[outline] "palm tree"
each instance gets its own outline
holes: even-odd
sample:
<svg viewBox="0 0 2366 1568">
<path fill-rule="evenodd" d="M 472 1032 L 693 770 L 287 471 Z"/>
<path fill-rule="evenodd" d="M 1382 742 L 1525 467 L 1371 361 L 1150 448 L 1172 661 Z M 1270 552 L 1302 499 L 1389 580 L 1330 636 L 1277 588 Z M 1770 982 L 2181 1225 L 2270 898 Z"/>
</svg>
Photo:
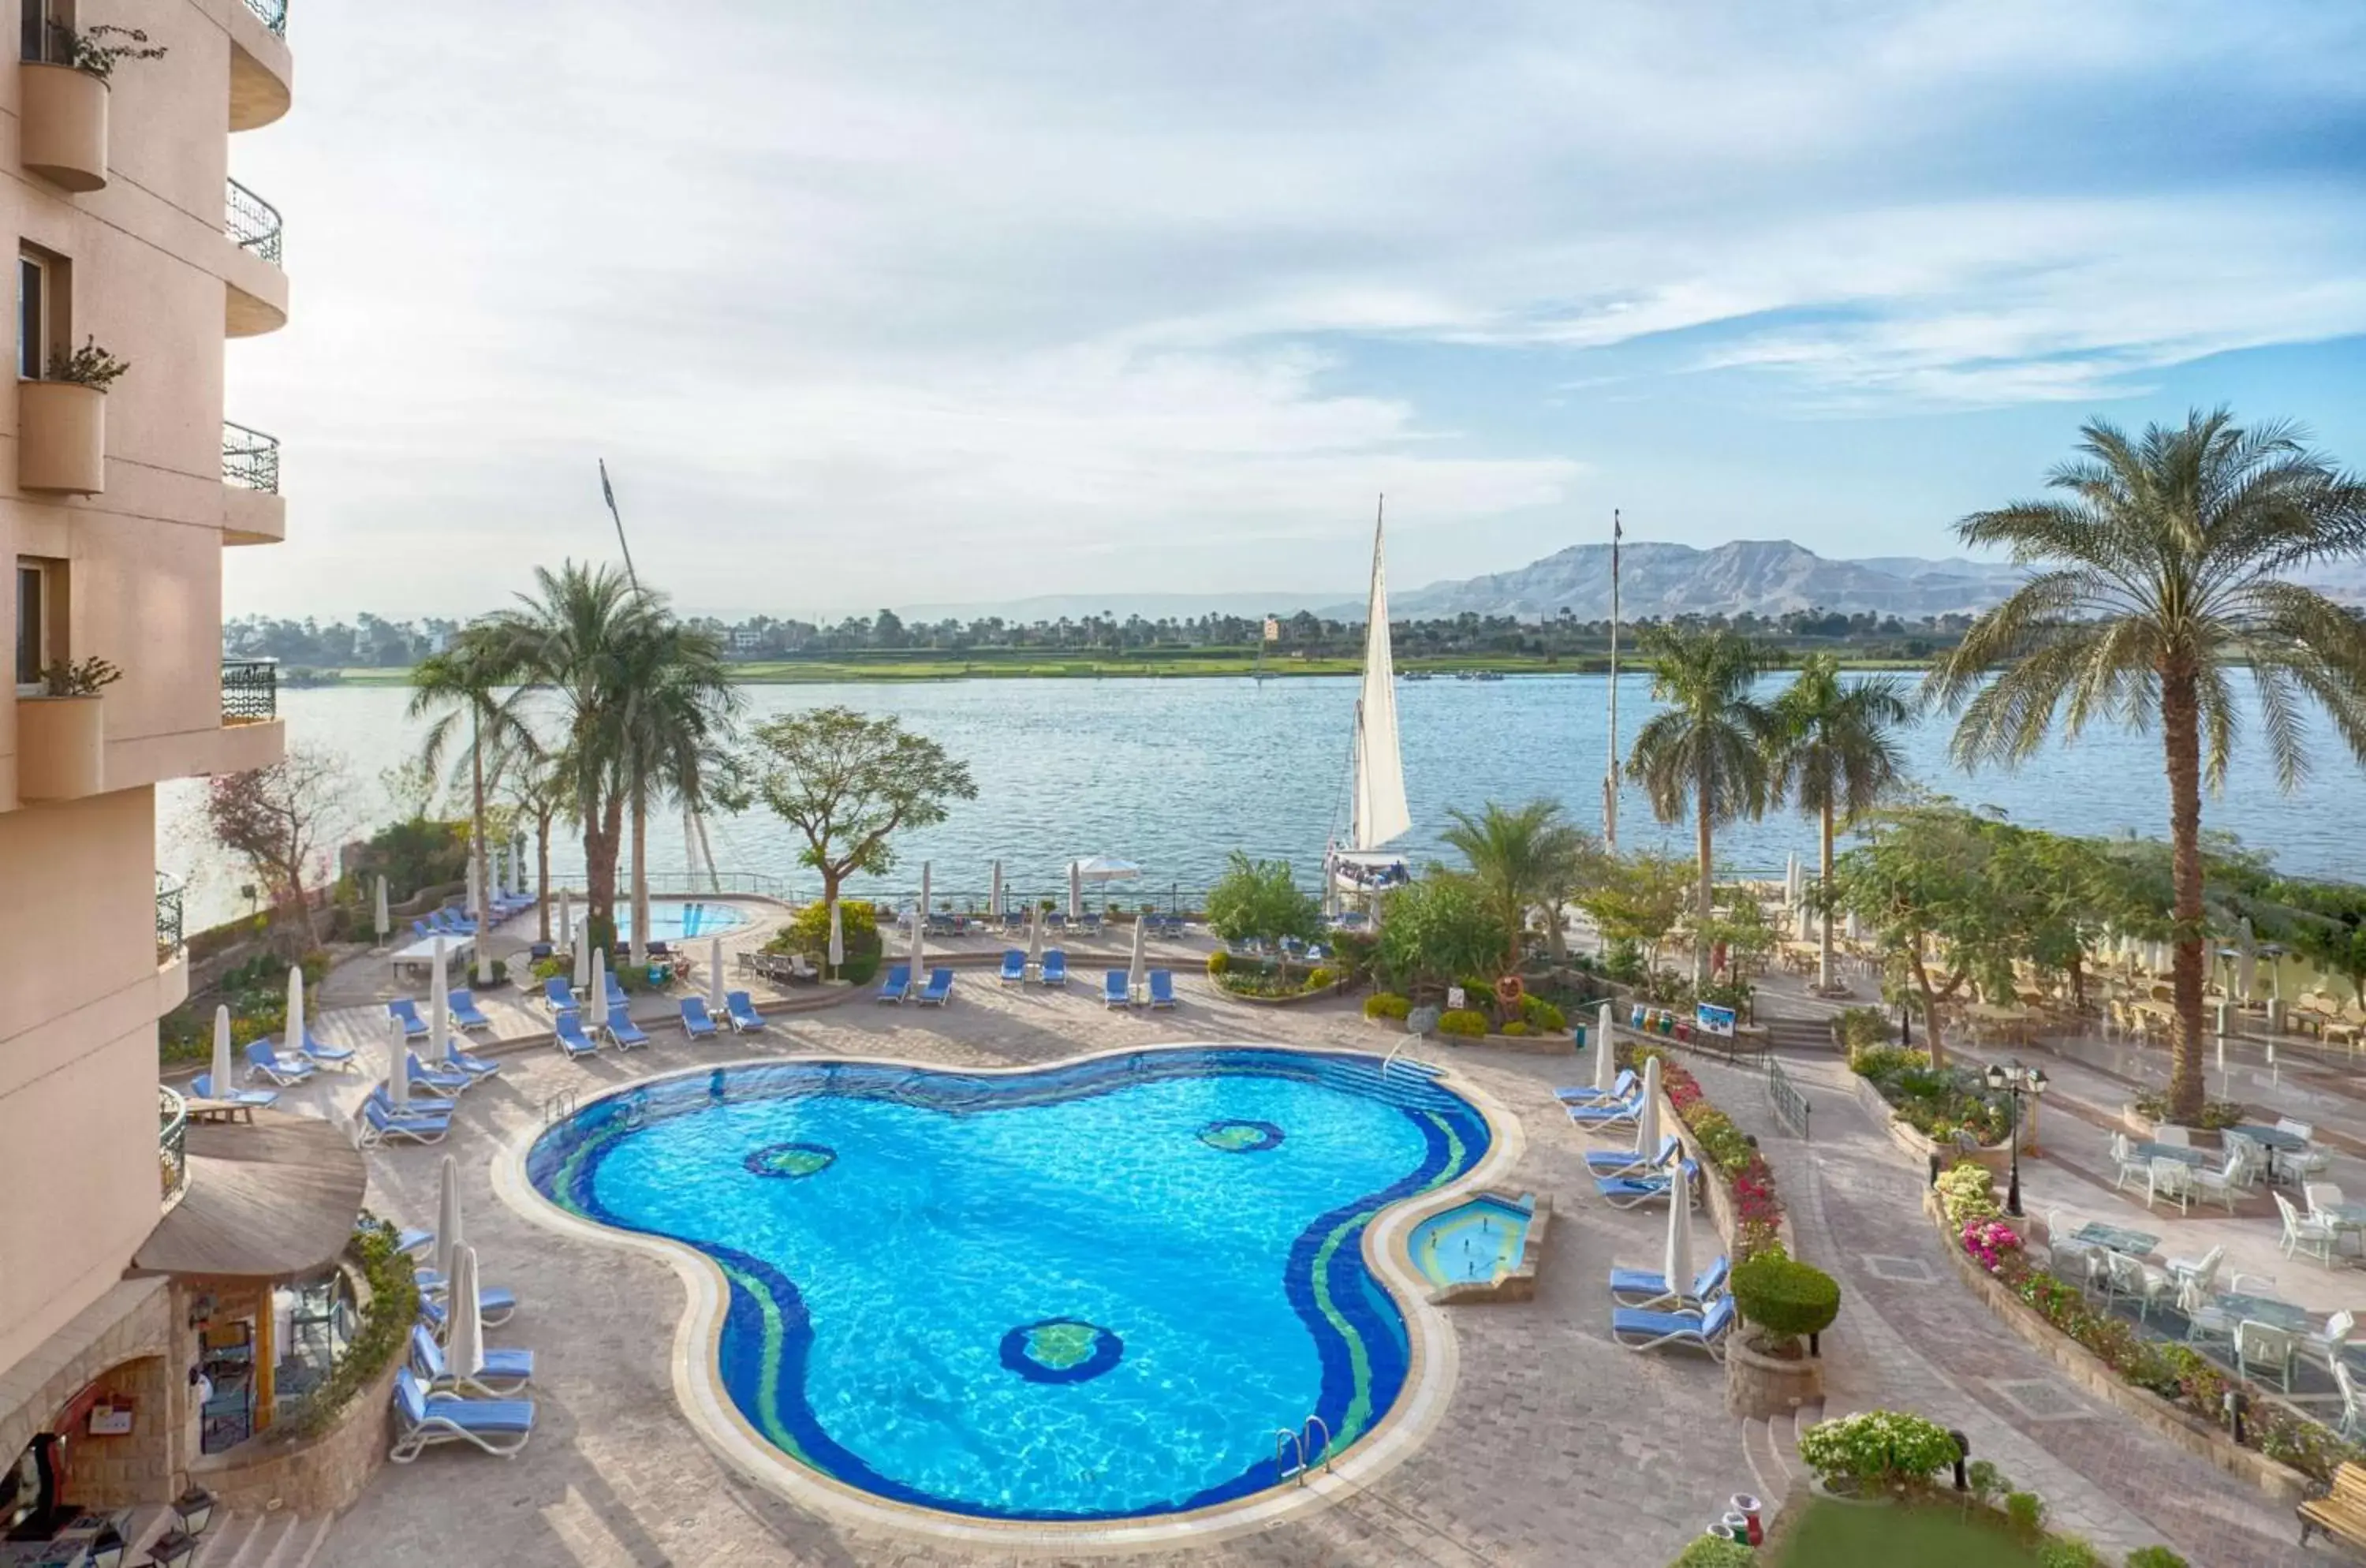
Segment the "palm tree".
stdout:
<svg viewBox="0 0 2366 1568">
<path fill-rule="evenodd" d="M 632 908 L 637 944 L 645 944 L 650 929 L 646 854 L 648 815 L 652 800 L 673 800 L 693 814 L 706 806 L 707 783 L 725 763 L 724 730 L 738 702 L 728 682 L 720 638 L 709 631 L 690 627 L 660 611 L 632 641 L 625 655 L 628 669 L 619 728 L 621 781 L 627 796 L 632 840 Z"/>
<path fill-rule="evenodd" d="M 1896 681 L 1882 676 L 1843 685 L 1833 654 L 1808 655 L 1794 682 L 1771 705 L 1776 727 L 1773 761 L 1776 795 L 1793 799 L 1802 811 L 1820 818 L 1821 919 L 1819 987 L 1828 992 L 1834 987 L 1831 901 L 1836 827 L 1853 825 L 1901 777 L 1900 756 L 1890 733 L 1911 714 Z"/>
<path fill-rule="evenodd" d="M 1513 809 L 1490 801 L 1476 817 L 1457 807 L 1448 812 L 1452 823 L 1439 834 L 1444 842 L 1459 852 L 1502 921 L 1509 941 L 1504 973 L 1517 971 L 1528 908 L 1539 905 L 1557 910 L 1572 880 L 1587 842 L 1582 831 L 1561 820 L 1560 805 L 1541 798 Z"/>
<path fill-rule="evenodd" d="M 573 805 L 558 755 L 536 748 L 509 760 L 501 770 L 510 801 L 518 820 L 533 823 L 536 847 L 538 940 L 546 942 L 552 940 L 552 922 L 549 853 L 553 825 L 569 812 Z"/>
<path fill-rule="evenodd" d="M 460 753 L 453 763 L 455 775 L 467 773 L 471 800 L 471 855 L 479 906 L 470 913 L 482 924 L 486 920 L 489 888 L 488 791 L 496 786 L 504 762 L 534 749 L 534 737 L 504 694 L 508 682 L 499 648 L 490 635 L 474 627 L 463 630 L 445 651 L 429 655 L 416 666 L 407 716 L 414 719 L 436 713 L 422 741 L 421 766 L 431 778 L 441 771 L 456 744 Z M 490 944 L 478 942 L 477 973 L 480 984 L 491 979 Z M 464 721 L 467 739 L 459 739 Z"/>
<path fill-rule="evenodd" d="M 2221 788 L 2243 723 L 2233 676 L 2247 668 L 2262 735 L 2281 788 L 2291 791 L 2307 773 L 2302 704 L 2314 698 L 2352 755 L 2366 761 L 2366 626 L 2332 601 L 2285 576 L 2307 563 L 2366 547 L 2366 485 L 2305 447 L 2299 429 L 2283 422 L 2245 429 L 2225 410 L 2191 413 L 2182 427 L 2151 426 L 2136 440 L 2100 419 L 2084 425 L 2078 456 L 2047 478 L 2057 496 L 1969 515 L 1957 528 L 1966 544 L 2005 547 L 2016 562 L 2038 569 L 2007 601 L 1984 615 L 1925 680 L 1926 695 L 1961 716 L 1951 748 L 1959 764 L 2017 764 L 2045 742 L 2059 713 L 2066 741 L 2102 720 L 2144 732 L 2159 722 L 2169 795 L 2176 1031 L 2170 1093 L 2173 1120 L 2191 1123 L 2203 1110 L 2203 866 L 2201 840 L 2202 787 Z"/>
<path fill-rule="evenodd" d="M 1658 821 L 1673 824 L 1690 809 L 1696 819 L 1696 878 L 1695 929 L 1695 984 L 1709 980 L 1709 922 L 1712 905 L 1713 829 L 1720 824 L 1762 815 L 1769 800 L 1771 777 L 1766 750 L 1774 723 L 1769 710 L 1751 694 L 1763 664 L 1750 640 L 1730 630 L 1654 626 L 1646 630 L 1642 647 L 1652 661 L 1651 698 L 1669 705 L 1641 727 L 1627 764 L 1629 776 L 1644 788 Z"/>
</svg>

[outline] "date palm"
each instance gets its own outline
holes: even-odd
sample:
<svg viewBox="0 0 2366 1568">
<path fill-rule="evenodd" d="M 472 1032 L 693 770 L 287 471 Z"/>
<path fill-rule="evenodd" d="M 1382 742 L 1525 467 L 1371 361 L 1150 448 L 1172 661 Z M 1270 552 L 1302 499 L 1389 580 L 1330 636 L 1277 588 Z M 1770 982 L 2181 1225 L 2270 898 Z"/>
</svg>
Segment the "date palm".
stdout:
<svg viewBox="0 0 2366 1568">
<path fill-rule="evenodd" d="M 1451 824 L 1439 834 L 1442 841 L 1462 853 L 1471 874 L 1493 906 L 1509 937 L 1504 974 L 1517 971 L 1528 909 L 1538 905 L 1557 913 L 1588 846 L 1584 833 L 1562 820 L 1559 804 L 1541 798 L 1515 808 L 1490 802 L 1475 816 L 1457 807 L 1448 812 Z"/>
<path fill-rule="evenodd" d="M 1819 820 L 1820 830 L 1820 887 L 1822 904 L 1819 988 L 1832 990 L 1834 939 L 1831 914 L 1836 829 L 1854 824 L 1901 776 L 1900 755 L 1891 733 L 1911 715 L 1896 680 L 1881 676 L 1844 684 L 1833 654 L 1810 654 L 1789 687 L 1772 705 L 1775 731 L 1773 761 L 1776 792 Z"/>
<path fill-rule="evenodd" d="M 2056 496 L 1973 514 L 1957 526 L 1966 544 L 2003 547 L 2034 573 L 2002 604 L 1984 615 L 1925 680 L 1928 697 L 1961 716 L 1951 746 L 1958 763 L 2015 765 L 2037 750 L 2056 728 L 2070 741 L 2098 722 L 2161 734 L 2169 799 L 2176 1027 L 2170 1090 L 2172 1119 L 2190 1124 L 2203 1110 L 2204 926 L 2202 795 L 2220 790 L 2246 723 L 2236 682 L 2247 672 L 2261 739 L 2280 787 L 2291 791 L 2308 773 L 2304 711 L 2313 701 L 2352 756 L 2366 761 L 2366 626 L 2323 595 L 2288 579 L 2293 569 L 2366 547 L 2366 485 L 2304 446 L 2302 433 L 2288 423 L 2240 427 L 2225 409 L 2132 437 L 2100 419 L 2084 426 L 2078 455 L 2048 477 Z"/>
<path fill-rule="evenodd" d="M 653 802 L 676 801 L 693 816 L 706 806 L 707 786 L 727 753 L 724 732 L 738 704 L 727 674 L 719 637 L 687 626 L 659 610 L 625 649 L 624 701 L 618 726 L 620 779 L 627 797 L 632 847 L 631 902 L 637 947 L 645 948 L 650 928 L 646 851 L 648 810 Z"/>
<path fill-rule="evenodd" d="M 445 650 L 427 656 L 414 670 L 408 715 L 412 720 L 435 714 L 421 742 L 421 766 L 432 779 L 451 760 L 455 774 L 468 776 L 471 807 L 471 858 L 480 904 L 471 914 L 485 922 L 490 885 L 487 813 L 489 796 L 511 758 L 533 751 L 535 738 L 507 697 L 510 681 L 495 638 L 477 627 L 463 630 Z M 481 941 L 477 945 L 477 976 L 481 984 L 491 979 L 490 943 Z"/>
<path fill-rule="evenodd" d="M 1647 721 L 1636 737 L 1628 765 L 1628 776 L 1643 787 L 1658 821 L 1670 825 L 1692 812 L 1696 824 L 1695 983 L 1704 984 L 1710 978 L 1708 925 L 1712 907 L 1713 837 L 1716 826 L 1763 814 L 1773 788 L 1767 750 L 1775 728 L 1772 711 L 1752 694 L 1763 662 L 1751 641 L 1731 630 L 1656 626 L 1647 629 L 1642 643 L 1652 667 L 1651 697 L 1668 705 Z"/>
</svg>

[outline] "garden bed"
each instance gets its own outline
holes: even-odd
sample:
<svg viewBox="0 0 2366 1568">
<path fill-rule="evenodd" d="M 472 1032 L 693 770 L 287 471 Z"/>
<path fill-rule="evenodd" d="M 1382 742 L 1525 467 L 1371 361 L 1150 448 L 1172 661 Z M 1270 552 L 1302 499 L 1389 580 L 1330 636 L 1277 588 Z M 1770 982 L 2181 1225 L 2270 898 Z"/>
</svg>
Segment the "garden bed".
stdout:
<svg viewBox="0 0 2366 1568">
<path fill-rule="evenodd" d="M 1935 1154 L 1949 1163 L 1967 1158 L 1993 1170 L 2001 1170 L 2010 1158 L 2011 1100 L 1987 1090 L 1972 1068 L 1932 1068 L 1924 1052 L 1885 1045 L 1859 1046 L 1850 1052 L 1852 1088 L 1861 1104 L 1920 1165 Z"/>
</svg>

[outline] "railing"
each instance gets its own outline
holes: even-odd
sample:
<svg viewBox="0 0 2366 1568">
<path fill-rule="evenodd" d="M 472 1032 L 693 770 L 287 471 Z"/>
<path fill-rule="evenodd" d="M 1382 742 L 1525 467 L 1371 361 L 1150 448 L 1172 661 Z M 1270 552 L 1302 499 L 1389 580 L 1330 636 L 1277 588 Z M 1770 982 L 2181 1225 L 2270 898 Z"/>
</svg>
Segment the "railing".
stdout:
<svg viewBox="0 0 2366 1568">
<path fill-rule="evenodd" d="M 225 232 L 233 242 L 275 265 L 282 264 L 283 223 L 279 210 L 232 177 L 226 181 Z"/>
<path fill-rule="evenodd" d="M 186 1102 L 181 1095 L 171 1088 L 159 1085 L 160 1133 L 159 1139 L 162 1206 L 168 1211 L 186 1192 L 188 1179 L 186 1143 L 187 1121 Z"/>
<path fill-rule="evenodd" d="M 221 667 L 221 711 L 225 721 L 249 721 L 276 717 L 276 660 L 225 660 Z"/>
<path fill-rule="evenodd" d="M 225 420 L 222 428 L 222 482 L 268 493 L 279 493 L 279 438 Z"/>
<path fill-rule="evenodd" d="M 184 888 L 176 882 L 161 872 L 156 874 L 155 910 L 155 934 L 159 965 L 167 963 L 184 946 Z"/>
<path fill-rule="evenodd" d="M 1810 1104 L 1791 1082 L 1778 1059 L 1770 1052 L 1765 1060 L 1765 1077 L 1770 1103 L 1777 1118 L 1803 1141 L 1810 1141 Z"/>
<path fill-rule="evenodd" d="M 285 37 L 287 25 L 287 0 L 245 0 L 248 8 L 275 36 Z"/>
</svg>

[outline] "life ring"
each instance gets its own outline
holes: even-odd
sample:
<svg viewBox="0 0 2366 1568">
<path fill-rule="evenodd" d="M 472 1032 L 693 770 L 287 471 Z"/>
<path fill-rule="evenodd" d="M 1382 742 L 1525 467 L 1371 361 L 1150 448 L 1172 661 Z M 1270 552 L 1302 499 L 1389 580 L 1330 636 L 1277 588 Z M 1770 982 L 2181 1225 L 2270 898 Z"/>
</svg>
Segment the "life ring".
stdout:
<svg viewBox="0 0 2366 1568">
<path fill-rule="evenodd" d="M 1508 1010 L 1517 1010 L 1521 1005 L 1524 995 L 1524 985 L 1519 976 L 1509 975 L 1498 978 L 1494 985 L 1493 991 L 1499 1005 Z"/>
</svg>

